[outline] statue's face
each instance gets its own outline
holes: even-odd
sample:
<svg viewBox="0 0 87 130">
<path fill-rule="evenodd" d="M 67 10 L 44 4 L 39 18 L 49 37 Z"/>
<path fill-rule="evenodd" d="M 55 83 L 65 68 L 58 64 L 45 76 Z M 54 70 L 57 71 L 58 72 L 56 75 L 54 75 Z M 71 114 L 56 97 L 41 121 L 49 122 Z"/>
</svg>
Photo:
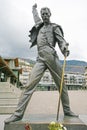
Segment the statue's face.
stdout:
<svg viewBox="0 0 87 130">
<path fill-rule="evenodd" d="M 45 8 L 41 10 L 41 15 L 43 22 L 48 23 L 50 19 L 50 15 L 51 15 L 48 9 L 46 8 Z"/>
</svg>

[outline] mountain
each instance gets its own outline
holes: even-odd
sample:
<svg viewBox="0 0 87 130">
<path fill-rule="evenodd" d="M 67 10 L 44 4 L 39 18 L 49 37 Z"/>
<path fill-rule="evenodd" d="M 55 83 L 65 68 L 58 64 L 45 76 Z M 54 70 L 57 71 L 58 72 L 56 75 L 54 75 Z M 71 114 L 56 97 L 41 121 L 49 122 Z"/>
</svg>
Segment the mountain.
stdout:
<svg viewBox="0 0 87 130">
<path fill-rule="evenodd" d="M 75 73 L 79 73 L 84 74 L 85 70 L 85 67 L 87 67 L 87 62 L 78 60 L 66 60 L 66 66 L 65 71 L 69 73 L 73 73 L 71 72 Z M 36 61 L 29 59 L 24 59 L 32 65 L 33 65 L 37 62 Z M 60 62 L 62 66 L 64 61 L 62 60 L 60 60 L 60 61 Z"/>
<path fill-rule="evenodd" d="M 71 72 L 75 73 L 79 73 L 84 74 L 85 70 L 85 67 L 87 67 L 87 62 L 83 61 L 75 60 L 66 60 L 66 66 L 65 70 L 66 72 L 70 72 L 73 73 Z M 63 60 L 60 61 L 63 66 Z"/>
<path fill-rule="evenodd" d="M 82 66 L 86 67 L 87 66 L 87 62 L 83 61 L 75 60 L 66 60 L 66 65 L 78 66 Z M 63 60 L 60 60 L 61 64 L 63 64 Z"/>
</svg>

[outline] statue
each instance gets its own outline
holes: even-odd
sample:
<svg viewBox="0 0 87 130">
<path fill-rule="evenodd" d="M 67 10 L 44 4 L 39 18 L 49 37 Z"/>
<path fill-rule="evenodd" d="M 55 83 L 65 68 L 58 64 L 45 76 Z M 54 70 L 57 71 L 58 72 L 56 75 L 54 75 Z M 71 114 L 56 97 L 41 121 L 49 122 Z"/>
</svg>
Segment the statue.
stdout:
<svg viewBox="0 0 87 130">
<path fill-rule="evenodd" d="M 10 118 L 6 119 L 5 122 L 6 123 L 14 122 L 22 119 L 26 108 L 28 103 L 31 98 L 32 95 L 35 90 L 36 87 L 38 83 L 42 77 L 46 69 L 49 69 L 50 72 L 53 77 L 54 80 L 56 84 L 57 88 L 60 88 L 61 76 L 62 72 L 62 68 L 59 61 L 59 58 L 55 50 L 55 46 L 57 42 L 61 51 L 64 56 L 68 56 L 69 55 L 69 51 L 67 48 L 67 43 L 64 38 L 64 34 L 62 29 L 60 25 L 53 23 L 50 22 L 50 19 L 51 13 L 50 9 L 46 7 L 41 9 L 41 13 L 42 21 L 39 17 L 37 10 L 37 5 L 35 4 L 32 9 L 33 17 L 34 17 L 35 25 L 30 31 L 30 36 L 32 44 L 31 47 L 32 47 L 35 45 L 37 45 L 38 54 L 37 61 L 33 69 L 32 70 L 30 79 L 28 84 L 17 106 L 17 108 Z M 66 86 L 63 83 L 63 86 L 61 98 L 64 114 L 66 116 L 78 116 L 72 112 L 70 108 L 68 93 Z"/>
</svg>

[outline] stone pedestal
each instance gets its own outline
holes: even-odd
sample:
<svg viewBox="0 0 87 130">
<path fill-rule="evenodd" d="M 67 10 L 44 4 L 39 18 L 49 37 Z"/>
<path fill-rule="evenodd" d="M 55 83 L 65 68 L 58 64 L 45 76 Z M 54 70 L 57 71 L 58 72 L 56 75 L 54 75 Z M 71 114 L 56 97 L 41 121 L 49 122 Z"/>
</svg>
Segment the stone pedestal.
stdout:
<svg viewBox="0 0 87 130">
<path fill-rule="evenodd" d="M 51 121 L 56 121 L 55 116 L 57 115 L 30 115 L 29 118 L 27 116 L 26 119 L 24 117 L 21 121 L 13 122 L 15 123 L 6 124 L 4 130 L 26 130 L 25 128 L 26 124 L 29 124 L 32 129 L 33 130 L 49 130 L 48 127 Z M 59 119 L 58 123 L 60 123 L 64 125 L 67 129 L 68 130 L 87 130 L 87 127 L 79 118 L 67 117 L 60 116 Z"/>
<path fill-rule="evenodd" d="M 4 125 L 4 130 L 25 130 L 25 126 L 27 123 L 31 126 L 32 130 L 49 130 L 48 127 L 51 121 L 52 123 L 52 121 L 56 122 L 57 111 L 58 99 L 59 96 L 57 91 L 50 92 L 48 91 L 46 92 L 35 92 L 32 97 L 30 102 L 29 103 L 25 112 L 25 114 L 22 120 L 13 123 L 7 124 Z M 66 116 L 64 118 L 62 107 L 60 104 L 60 109 L 59 118 L 58 122 L 64 125 L 67 129 L 68 130 L 87 130 L 87 126 L 84 120 L 82 121 L 80 117 L 83 115 L 87 115 L 86 110 L 87 106 L 85 109 L 84 107 L 87 103 L 85 102 L 87 94 L 87 93 L 83 94 L 83 92 L 78 92 L 78 90 L 75 94 L 75 91 L 69 93 L 71 103 L 71 107 L 73 111 L 75 113 L 80 115 L 78 118 L 74 117 L 70 117 Z M 84 100 L 84 105 L 83 102 L 79 102 L 80 101 Z M 76 100 L 79 99 L 78 101 Z M 79 105 L 77 104 L 79 103 Z M 82 95 L 84 96 L 81 96 Z M 86 121 L 86 118 L 85 119 Z"/>
</svg>

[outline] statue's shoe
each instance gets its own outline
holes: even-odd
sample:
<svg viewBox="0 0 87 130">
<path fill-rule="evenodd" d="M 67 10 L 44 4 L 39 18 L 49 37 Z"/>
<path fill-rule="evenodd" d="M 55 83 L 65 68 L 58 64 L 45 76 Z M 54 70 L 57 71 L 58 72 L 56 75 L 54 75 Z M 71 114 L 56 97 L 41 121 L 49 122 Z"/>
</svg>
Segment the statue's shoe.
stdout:
<svg viewBox="0 0 87 130">
<path fill-rule="evenodd" d="M 22 116 L 20 117 L 13 114 L 13 115 L 5 120 L 4 123 L 8 124 L 9 123 L 18 121 L 22 119 Z"/>
<path fill-rule="evenodd" d="M 68 112 L 63 114 L 66 116 L 77 117 L 79 116 L 77 115 L 71 111 Z"/>
</svg>

